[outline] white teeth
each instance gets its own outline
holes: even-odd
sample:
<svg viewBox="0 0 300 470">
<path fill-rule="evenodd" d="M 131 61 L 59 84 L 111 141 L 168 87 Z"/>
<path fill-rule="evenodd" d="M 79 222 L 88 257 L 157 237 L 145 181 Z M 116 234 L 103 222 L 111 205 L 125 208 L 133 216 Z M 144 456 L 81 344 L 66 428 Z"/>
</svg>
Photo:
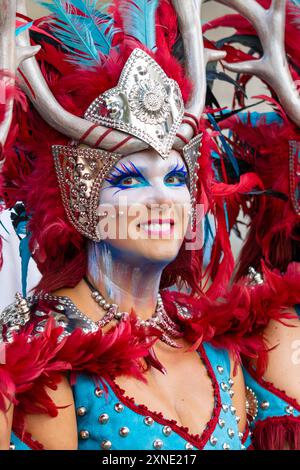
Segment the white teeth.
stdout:
<svg viewBox="0 0 300 470">
<path fill-rule="evenodd" d="M 143 223 L 145 224 L 141 224 L 141 226 L 144 230 L 154 232 L 161 232 L 170 231 L 171 227 L 171 224 L 169 223 L 163 223 L 161 224 L 157 223 L 153 223 L 149 224 L 147 223 Z"/>
</svg>

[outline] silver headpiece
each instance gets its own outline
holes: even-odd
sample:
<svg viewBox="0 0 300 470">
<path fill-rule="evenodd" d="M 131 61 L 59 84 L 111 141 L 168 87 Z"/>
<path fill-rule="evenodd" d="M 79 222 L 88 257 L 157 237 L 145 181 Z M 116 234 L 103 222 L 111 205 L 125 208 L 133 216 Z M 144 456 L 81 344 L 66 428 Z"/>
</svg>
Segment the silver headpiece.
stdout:
<svg viewBox="0 0 300 470">
<path fill-rule="evenodd" d="M 76 229 L 86 237 L 95 241 L 99 241 L 96 229 L 99 221 L 99 217 L 97 211 L 99 204 L 99 191 L 105 177 L 122 156 L 119 154 L 110 153 L 103 150 L 78 147 L 62 146 L 57 145 L 52 147 L 56 171 L 58 178 L 64 206 L 69 220 Z"/>
<path fill-rule="evenodd" d="M 135 49 L 128 59 L 122 71 L 118 85 L 98 97 L 89 107 L 85 114 L 85 119 L 107 127 L 123 131 L 140 139 L 147 143 L 159 153 L 163 158 L 167 158 L 173 146 L 176 134 L 181 124 L 184 113 L 184 105 L 179 85 L 173 80 L 168 78 L 162 69 L 147 53 L 140 49 Z"/>
</svg>

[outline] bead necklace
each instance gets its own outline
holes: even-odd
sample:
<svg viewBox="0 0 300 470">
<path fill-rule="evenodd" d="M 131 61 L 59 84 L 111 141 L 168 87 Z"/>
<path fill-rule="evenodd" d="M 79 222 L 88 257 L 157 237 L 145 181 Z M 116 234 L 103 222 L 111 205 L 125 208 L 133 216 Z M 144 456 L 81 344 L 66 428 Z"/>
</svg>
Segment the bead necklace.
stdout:
<svg viewBox="0 0 300 470">
<path fill-rule="evenodd" d="M 170 347 L 179 348 L 181 347 L 173 340 L 173 337 L 177 339 L 183 337 L 183 332 L 179 325 L 177 324 L 170 318 L 165 309 L 161 295 L 158 292 L 157 305 L 154 314 L 148 320 L 144 320 L 137 316 L 137 325 L 143 327 L 153 327 L 162 332 L 160 339 L 162 341 Z M 105 326 L 113 320 L 117 320 L 119 321 L 128 317 L 128 312 L 121 312 L 118 305 L 113 303 L 109 303 L 95 288 L 86 277 L 84 279 L 91 291 L 91 296 L 96 303 L 106 311 L 103 318 L 95 322 L 101 328 Z"/>
</svg>

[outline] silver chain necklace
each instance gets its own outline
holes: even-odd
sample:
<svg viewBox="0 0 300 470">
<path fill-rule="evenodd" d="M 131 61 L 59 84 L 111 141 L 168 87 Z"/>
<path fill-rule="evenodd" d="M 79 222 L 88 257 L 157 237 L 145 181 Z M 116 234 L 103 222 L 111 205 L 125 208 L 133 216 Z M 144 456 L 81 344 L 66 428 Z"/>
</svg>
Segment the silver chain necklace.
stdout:
<svg viewBox="0 0 300 470">
<path fill-rule="evenodd" d="M 179 325 L 177 324 L 170 318 L 165 309 L 161 295 L 158 292 L 157 305 L 154 314 L 148 320 L 144 320 L 137 316 L 137 325 L 144 328 L 151 327 L 155 328 L 161 331 L 162 333 L 160 340 L 171 347 L 180 348 L 180 346 L 175 342 L 173 338 L 177 339 L 183 337 L 183 332 Z M 91 291 L 91 295 L 93 299 L 99 306 L 105 310 L 104 317 L 96 322 L 95 323 L 101 328 L 105 326 L 112 321 L 115 320 L 119 321 L 128 317 L 128 312 L 121 312 L 118 305 L 113 303 L 109 303 L 94 287 L 86 277 L 84 279 Z"/>
</svg>

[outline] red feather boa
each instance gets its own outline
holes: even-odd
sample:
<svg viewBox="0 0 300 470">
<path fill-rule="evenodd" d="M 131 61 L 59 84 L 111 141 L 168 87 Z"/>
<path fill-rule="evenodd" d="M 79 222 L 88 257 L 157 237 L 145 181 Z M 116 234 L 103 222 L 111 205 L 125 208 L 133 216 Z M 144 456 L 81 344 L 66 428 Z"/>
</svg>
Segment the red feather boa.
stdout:
<svg viewBox="0 0 300 470">
<path fill-rule="evenodd" d="M 13 342 L 6 345 L 6 364 L 0 365 L 0 410 L 5 411 L 5 400 L 15 403 L 15 421 L 22 430 L 24 414 L 46 413 L 52 416 L 57 416 L 57 408 L 47 392 L 47 387 L 55 390 L 64 372 L 70 371 L 71 383 L 74 383 L 76 373 L 87 372 L 104 384 L 102 379 L 124 374 L 132 376 L 140 380 L 144 380 L 141 358 L 153 364 L 155 357 L 151 356 L 151 347 L 159 336 L 158 330 L 146 330 L 136 326 L 136 316 L 132 315 L 104 334 L 101 329 L 95 333 L 84 334 L 79 328 L 68 336 L 59 341 L 63 328 L 54 326 L 54 320 L 50 318 L 44 332 L 38 336 L 32 336 L 33 324 L 26 328 L 19 334 L 15 335 Z M 203 342 L 210 342 L 217 347 L 227 349 L 238 361 L 241 355 L 259 359 L 257 372 L 261 373 L 266 364 L 267 352 L 261 332 L 271 318 L 282 321 L 289 316 L 283 312 L 285 308 L 300 302 L 299 282 L 300 274 L 300 265 L 295 263 L 290 265 L 285 276 L 263 267 L 265 281 L 263 285 L 247 286 L 243 283 L 235 284 L 227 294 L 215 301 L 205 297 L 197 299 L 186 294 L 168 291 L 163 293 L 163 299 L 167 310 L 172 317 L 183 326 L 186 339 L 192 344 L 191 349 L 195 349 Z M 191 319 L 183 319 L 179 316 L 174 301 L 188 308 L 192 315 Z"/>
<path fill-rule="evenodd" d="M 151 354 L 151 347 L 160 334 L 157 330 L 139 328 L 136 324 L 136 317 L 132 315 L 127 320 L 120 322 L 117 326 L 110 329 L 108 333 L 103 333 L 101 329 L 94 333 L 84 334 L 79 328 L 70 335 L 58 340 L 63 331 L 62 327 L 56 327 L 53 318 L 49 318 L 44 332 L 37 336 L 32 335 L 33 324 L 26 328 L 19 334 L 15 334 L 13 342 L 6 344 L 6 363 L 0 365 L 0 411 L 6 411 L 5 401 L 8 400 L 15 404 L 14 420 L 19 431 L 23 429 L 25 414 L 35 414 L 46 413 L 53 417 L 57 415 L 57 407 L 47 392 L 46 388 L 56 389 L 63 373 L 69 371 L 72 385 L 74 383 L 76 374 L 82 372 L 88 373 L 99 380 L 124 374 L 132 376 L 140 380 L 145 380 L 143 373 L 145 369 L 141 361 L 144 357 L 150 364 L 155 358 Z"/>
<path fill-rule="evenodd" d="M 253 431 L 252 438 L 252 443 L 254 450 L 300 450 L 300 418 L 291 416 L 281 416 L 279 417 L 270 417 L 265 420 L 257 422 Z"/>
</svg>

